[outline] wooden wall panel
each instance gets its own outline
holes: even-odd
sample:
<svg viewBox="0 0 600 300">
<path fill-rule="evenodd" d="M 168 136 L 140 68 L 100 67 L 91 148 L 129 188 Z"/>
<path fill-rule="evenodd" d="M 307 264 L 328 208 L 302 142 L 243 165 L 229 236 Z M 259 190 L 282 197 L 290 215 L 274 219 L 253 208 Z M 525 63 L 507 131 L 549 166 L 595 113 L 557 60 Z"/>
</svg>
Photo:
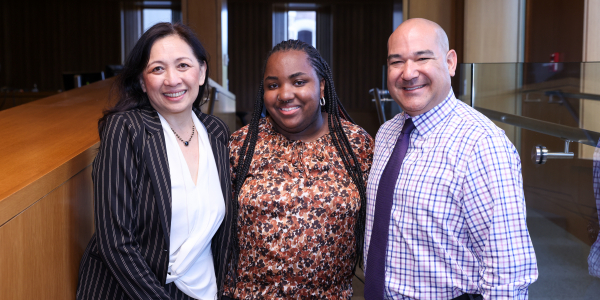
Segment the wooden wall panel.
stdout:
<svg viewBox="0 0 600 300">
<path fill-rule="evenodd" d="M 403 0 L 408 3 L 408 12 L 407 14 L 408 18 L 424 18 L 435 22 L 441 26 L 448 36 L 450 49 L 455 49 L 457 53 L 459 63 L 462 63 L 464 24 L 464 0 L 412 0 Z"/>
<path fill-rule="evenodd" d="M 520 75 L 521 70 L 515 63 L 522 61 L 523 45 L 521 40 L 523 36 L 524 4 L 522 0 L 502 1 L 487 1 L 465 0 L 464 5 L 464 48 L 463 61 L 467 63 L 477 63 L 475 70 L 473 85 L 475 86 L 475 106 L 496 110 L 511 114 L 517 114 L 520 109 L 520 95 L 516 92 L 520 87 Z M 520 148 L 520 130 L 516 127 L 498 122 L 494 123 L 504 130 L 506 134 L 516 147 Z M 504 64 L 488 64 L 490 63 L 506 63 Z"/>
<path fill-rule="evenodd" d="M 464 36 L 464 53 L 463 57 L 465 63 L 520 62 L 520 34 L 521 29 L 520 22 L 520 12 L 523 0 L 501 1 L 491 1 L 465 0 L 464 27 L 465 31 Z"/>
<path fill-rule="evenodd" d="M 74 299 L 77 281 L 77 273 L 82 254 L 93 232 L 93 203 L 91 166 L 99 145 L 97 122 L 107 104 L 108 92 L 113 80 L 109 79 L 9 109 L 0 111 L 0 135 L 3 139 L 0 146 L 0 271 L 0 299 Z"/>
<path fill-rule="evenodd" d="M 354 121 L 374 137 L 380 125 L 377 118 L 375 103 L 371 101 L 369 90 L 373 88 L 381 88 L 383 83 L 383 68 L 387 61 L 387 41 L 393 30 L 393 1 L 373 3 L 357 3 L 341 5 L 337 4 L 332 6 L 333 28 L 333 51 L 332 64 L 334 83 L 340 100 Z"/>
<path fill-rule="evenodd" d="M 584 0 L 572 0 L 568 1 L 558 0 L 527 0 L 526 33 L 526 47 L 525 62 L 549 62 L 551 53 L 560 52 L 561 57 L 561 61 L 578 62 L 582 60 L 582 54 L 584 23 Z"/>
<path fill-rule="evenodd" d="M 265 59 L 272 46 L 272 4 L 268 3 L 247 3 L 244 1 L 228 1 L 229 17 L 229 90 L 236 95 L 236 110 L 239 112 L 252 112 L 255 99 L 261 79 L 261 73 Z"/>
<path fill-rule="evenodd" d="M 35 83 L 40 90 L 56 90 L 62 88 L 62 73 L 68 71 L 103 71 L 106 64 L 121 64 L 120 47 L 120 21 L 119 4 L 118 0 L 96 1 L 58 0 L 44 1 L 22 0 L 20 1 L 2 1 L 2 20 L 0 24 L 2 34 L 0 60 L 1 69 L 0 86 L 15 88 L 31 89 Z"/>
<path fill-rule="evenodd" d="M 29 207 L 15 218 L 0 227 L 0 243 L 1 247 L 0 262 L 0 287 L 0 299 L 75 299 L 75 295 L 77 284 L 79 261 L 94 231 L 91 171 L 93 167 L 89 166 Z"/>
<path fill-rule="evenodd" d="M 223 46 L 221 20 L 222 16 L 222 10 L 227 8 L 227 0 L 196 1 L 186 0 L 182 0 L 182 7 L 183 23 L 187 24 L 198 36 L 209 54 L 209 76 L 219 84 L 226 87 L 224 73 L 226 73 L 226 67 L 223 66 L 223 54 L 227 53 L 226 48 L 224 52 Z"/>
<path fill-rule="evenodd" d="M 582 62 L 596 62 L 582 65 L 581 93 L 600 94 L 600 62 L 600 45 L 600 19 L 597 17 L 600 16 L 600 0 L 585 0 L 585 8 L 583 50 Z M 600 132 L 600 118 L 597 117 L 600 110 L 600 101 L 588 100 L 581 100 L 580 111 L 581 127 L 590 130 Z M 582 146 L 579 155 L 584 158 L 591 159 L 596 147 L 586 146 Z"/>
<path fill-rule="evenodd" d="M 393 30 L 392 1 L 384 3 L 357 3 L 345 5 L 333 5 L 332 9 L 333 19 L 333 74 L 337 92 L 343 104 L 348 111 L 368 111 L 375 112 L 375 105 L 370 100 L 369 89 L 382 86 L 382 68 L 386 64 L 387 52 L 387 41 Z"/>
</svg>

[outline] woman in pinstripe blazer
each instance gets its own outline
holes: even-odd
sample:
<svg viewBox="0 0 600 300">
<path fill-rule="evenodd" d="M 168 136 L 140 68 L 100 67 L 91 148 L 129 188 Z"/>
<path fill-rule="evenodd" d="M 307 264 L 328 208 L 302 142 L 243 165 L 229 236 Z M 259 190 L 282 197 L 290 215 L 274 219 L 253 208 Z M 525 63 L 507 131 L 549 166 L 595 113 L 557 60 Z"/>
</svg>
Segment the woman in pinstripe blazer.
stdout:
<svg viewBox="0 0 600 300">
<path fill-rule="evenodd" d="M 94 186 L 95 224 L 96 231 L 84 253 L 80 266 L 77 299 L 220 299 L 230 251 L 232 207 L 228 149 L 228 128 L 220 119 L 200 112 L 199 108 L 207 87 L 208 66 L 206 52 L 189 28 L 181 24 L 159 23 L 144 33 L 128 57 L 124 69 L 115 82 L 115 91 L 120 101 L 98 121 L 101 140 L 99 152 L 94 161 L 92 174 Z M 180 200 L 182 182 L 172 180 L 185 172 L 193 184 L 185 186 L 184 200 Z M 178 175 L 172 159 L 177 151 L 180 155 L 181 169 Z M 197 245 L 203 245 L 207 251 L 199 253 Z M 179 265 L 185 265 L 184 272 L 178 269 Z M 203 190 L 193 190 L 202 184 Z M 196 214 L 188 213 L 194 209 Z"/>
</svg>

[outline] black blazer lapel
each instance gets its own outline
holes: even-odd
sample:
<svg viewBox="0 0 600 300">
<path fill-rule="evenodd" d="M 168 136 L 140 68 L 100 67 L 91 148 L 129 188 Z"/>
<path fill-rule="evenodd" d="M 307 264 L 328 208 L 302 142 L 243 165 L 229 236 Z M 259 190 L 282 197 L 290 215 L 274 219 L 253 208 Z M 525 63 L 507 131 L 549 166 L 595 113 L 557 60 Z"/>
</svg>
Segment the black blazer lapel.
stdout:
<svg viewBox="0 0 600 300">
<path fill-rule="evenodd" d="M 142 109 L 142 118 L 147 134 L 143 140 L 143 147 L 144 151 L 143 156 L 152 184 L 163 231 L 164 233 L 166 249 L 170 248 L 170 236 L 171 214 L 172 203 L 171 188 L 171 181 L 163 128 L 157 113 L 154 109 Z"/>
</svg>

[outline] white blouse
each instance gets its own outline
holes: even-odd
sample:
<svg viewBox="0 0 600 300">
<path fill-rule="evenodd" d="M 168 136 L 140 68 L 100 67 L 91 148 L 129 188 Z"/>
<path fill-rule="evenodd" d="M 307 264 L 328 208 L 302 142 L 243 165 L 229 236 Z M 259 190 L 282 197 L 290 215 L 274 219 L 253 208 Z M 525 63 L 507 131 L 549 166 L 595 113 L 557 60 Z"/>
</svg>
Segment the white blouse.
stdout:
<svg viewBox="0 0 600 300">
<path fill-rule="evenodd" d="M 159 114 L 164 133 L 172 187 L 172 209 L 168 273 L 166 283 L 174 282 L 179 289 L 191 297 L 198 299 L 214 299 L 217 292 L 216 281 L 211 246 L 211 240 L 223 220 L 225 212 L 225 206 L 217 169 L 206 129 L 192 111 L 192 117 L 196 130 L 199 143 L 199 164 L 197 182 L 194 184 L 187 164 L 179 145 L 180 141 L 175 136 L 168 122 Z"/>
</svg>

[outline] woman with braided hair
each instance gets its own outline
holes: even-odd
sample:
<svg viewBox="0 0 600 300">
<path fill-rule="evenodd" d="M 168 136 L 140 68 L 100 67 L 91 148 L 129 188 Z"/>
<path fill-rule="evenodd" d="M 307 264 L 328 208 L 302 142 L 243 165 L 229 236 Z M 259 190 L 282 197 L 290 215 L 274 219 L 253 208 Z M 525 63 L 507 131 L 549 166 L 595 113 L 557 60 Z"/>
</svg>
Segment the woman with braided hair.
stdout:
<svg viewBox="0 0 600 300">
<path fill-rule="evenodd" d="M 267 299 L 300 298 L 349 299 L 352 295 L 352 277 L 362 255 L 366 204 L 366 183 L 373 156 L 373 140 L 363 129 L 355 124 L 342 107 L 334 88 L 331 69 L 314 47 L 300 41 L 290 40 L 276 45 L 268 55 L 250 124 L 234 133 L 230 141 L 230 158 L 233 181 L 234 209 L 238 214 L 232 225 L 238 232 L 223 299 Z M 261 119 L 264 106 L 267 116 Z"/>
</svg>

